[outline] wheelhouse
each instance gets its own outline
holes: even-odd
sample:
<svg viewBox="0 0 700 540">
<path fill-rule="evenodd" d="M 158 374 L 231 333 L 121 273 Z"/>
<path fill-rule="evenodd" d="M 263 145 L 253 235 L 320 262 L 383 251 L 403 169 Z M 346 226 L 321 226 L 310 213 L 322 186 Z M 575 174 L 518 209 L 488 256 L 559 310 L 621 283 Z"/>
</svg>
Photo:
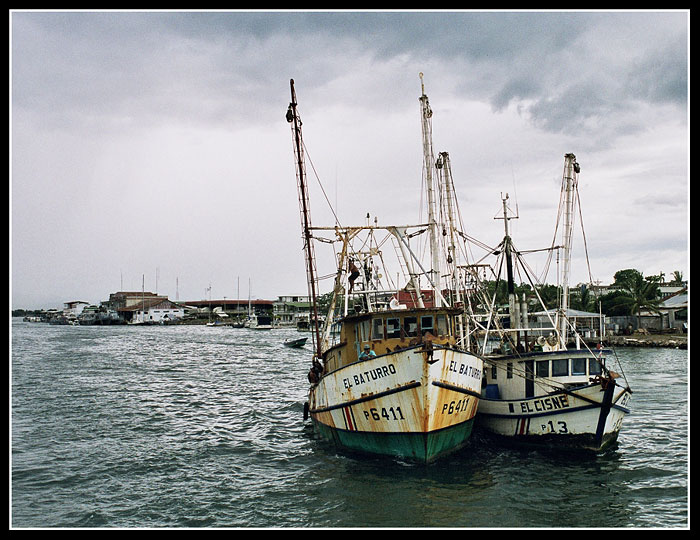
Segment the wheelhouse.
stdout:
<svg viewBox="0 0 700 540">
<path fill-rule="evenodd" d="M 447 308 L 422 308 L 410 310 L 393 310 L 349 315 L 343 319 L 338 339 L 323 355 L 327 373 L 359 360 L 359 356 L 365 345 L 369 346 L 378 356 L 413 347 L 429 342 L 433 345 L 448 347 L 454 346 L 456 342 L 455 332 L 459 310 Z"/>
</svg>

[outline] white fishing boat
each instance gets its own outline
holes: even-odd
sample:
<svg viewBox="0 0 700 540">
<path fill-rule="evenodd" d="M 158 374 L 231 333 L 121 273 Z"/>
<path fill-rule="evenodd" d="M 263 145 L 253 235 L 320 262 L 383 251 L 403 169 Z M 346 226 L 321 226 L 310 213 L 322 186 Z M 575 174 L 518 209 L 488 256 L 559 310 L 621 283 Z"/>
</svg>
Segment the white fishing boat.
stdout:
<svg viewBox="0 0 700 540">
<path fill-rule="evenodd" d="M 252 306 L 251 291 L 251 283 L 249 278 L 248 312 L 248 315 L 242 326 L 249 329 L 264 330 L 269 330 L 273 328 L 273 320 L 272 316 L 265 314 L 258 314 Z"/>
<path fill-rule="evenodd" d="M 433 157 L 430 105 L 423 89 L 420 104 L 428 206 L 428 222 L 416 225 L 380 226 L 376 223 L 350 227 L 336 222 L 332 227 L 311 226 L 304 147 L 293 79 L 287 120 L 291 123 L 308 285 L 311 309 L 313 353 L 309 375 L 310 386 L 305 411 L 321 435 L 345 450 L 392 456 L 423 462 L 431 462 L 464 446 L 469 440 L 480 396 L 483 364 L 481 358 L 464 349 L 465 323 L 460 289 L 453 286 L 457 266 L 455 243 L 459 237 L 454 218 L 456 201 L 446 153 L 437 161 Z M 323 247 L 333 244 L 334 252 L 330 255 L 333 283 L 330 304 L 326 318 L 319 317 L 319 280 L 315 250 L 317 242 Z M 424 262 L 417 255 L 417 244 L 428 235 L 430 259 Z M 451 243 L 445 246 L 437 236 L 446 230 Z M 390 256 L 396 257 L 391 267 Z"/>
<path fill-rule="evenodd" d="M 272 316 L 262 315 L 258 315 L 255 313 L 251 313 L 248 318 L 244 325 L 247 328 L 259 330 L 269 330 L 273 328 L 272 320 Z"/>
<path fill-rule="evenodd" d="M 559 215 L 564 219 L 562 243 L 559 247 L 563 250 L 561 296 L 558 311 L 542 311 L 548 318 L 550 325 L 536 328 L 528 322 L 527 306 L 514 296 L 513 265 L 521 262 L 520 255 L 513 245 L 508 228 L 507 194 L 503 200 L 504 240 L 497 249 L 501 262 L 494 266 L 500 269 L 505 261 L 509 297 L 508 324 L 498 327 L 498 319 L 493 316 L 488 320 L 482 349 L 485 354 L 484 388 L 476 422 L 487 431 L 515 442 L 561 448 L 599 451 L 616 441 L 624 418 L 629 412 L 631 391 L 624 375 L 608 366 L 614 353 L 599 346 L 590 349 L 576 332 L 571 315 L 568 280 L 570 274 L 572 229 L 578 192 L 578 175 L 580 168 L 573 154 L 566 154 L 562 186 L 562 202 Z M 487 351 L 488 338 L 497 334 L 499 343 L 495 351 Z M 517 271 L 527 274 L 527 265 L 523 264 Z M 570 344 L 569 336 L 573 336 L 574 343 Z M 489 305 L 495 303 L 495 294 Z"/>
</svg>

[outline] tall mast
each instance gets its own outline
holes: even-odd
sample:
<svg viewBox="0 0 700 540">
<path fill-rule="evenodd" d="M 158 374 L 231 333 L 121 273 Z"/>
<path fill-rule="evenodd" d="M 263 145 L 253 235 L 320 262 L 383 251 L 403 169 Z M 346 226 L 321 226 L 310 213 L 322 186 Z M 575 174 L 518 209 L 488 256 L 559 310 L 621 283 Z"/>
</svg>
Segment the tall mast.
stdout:
<svg viewBox="0 0 700 540">
<path fill-rule="evenodd" d="M 461 304 L 462 300 L 462 289 L 461 285 L 458 281 L 458 265 L 457 263 L 455 212 L 457 205 L 452 177 L 450 160 L 448 152 L 440 152 L 436 164 L 441 185 L 444 190 L 444 194 L 441 197 L 447 208 L 442 211 L 446 214 L 447 226 L 448 231 L 443 230 L 443 234 L 448 233 L 449 242 L 446 252 L 446 261 L 451 281 L 449 288 L 454 290 L 454 296 L 453 303 Z M 459 324 L 458 331 L 461 344 L 464 338 L 464 319 L 461 314 L 457 319 Z"/>
<path fill-rule="evenodd" d="M 443 234 L 447 233 L 449 238 L 449 243 L 447 247 L 446 261 L 451 268 L 452 279 L 455 280 L 455 270 L 457 263 L 456 242 L 455 233 L 456 229 L 454 213 L 455 213 L 456 201 L 452 177 L 450 160 L 448 152 L 440 152 L 436 163 L 436 167 L 438 171 L 439 181 L 444 190 L 444 195 L 442 199 L 446 206 L 444 210 L 447 220 L 447 231 L 443 231 Z"/>
<path fill-rule="evenodd" d="M 509 313 L 511 329 L 516 329 L 520 327 L 519 320 L 519 306 L 516 297 L 515 292 L 513 272 L 512 251 L 512 240 L 509 234 L 509 220 L 518 218 L 518 216 L 509 216 L 507 202 L 509 198 L 507 192 L 502 199 L 503 216 L 494 218 L 495 219 L 503 219 L 505 233 L 503 243 L 503 250 L 505 257 L 507 276 L 507 286 L 509 309 Z"/>
<path fill-rule="evenodd" d="M 559 330 L 560 344 L 564 347 L 566 346 L 568 334 L 568 323 L 566 318 L 569 305 L 569 285 L 571 258 L 571 253 L 573 222 L 573 210 L 574 198 L 573 193 L 577 185 L 577 175 L 580 170 L 580 166 L 576 161 L 575 154 L 569 153 L 565 155 L 565 163 L 563 179 L 564 199 L 564 222 L 562 243 L 563 247 L 562 284 L 562 299 L 560 304 L 559 325 Z"/>
<path fill-rule="evenodd" d="M 426 173 L 427 199 L 428 205 L 428 219 L 430 239 L 431 265 L 432 281 L 437 291 L 441 291 L 438 243 L 438 227 L 436 219 L 436 212 L 435 193 L 433 183 L 433 169 L 435 164 L 432 141 L 432 126 L 431 121 L 432 113 L 427 96 L 424 91 L 423 74 L 420 72 L 421 86 L 421 98 L 420 96 L 423 145 L 424 161 Z M 436 308 L 441 305 L 440 294 L 435 293 L 434 296 Z"/>
<path fill-rule="evenodd" d="M 292 132 L 294 152 L 297 169 L 297 180 L 302 230 L 306 262 L 307 282 L 312 310 L 314 347 L 316 358 L 321 358 L 321 343 L 318 319 L 318 312 L 315 277 L 315 258 L 312 239 L 311 230 L 308 190 L 306 179 L 305 165 L 301 127 L 302 123 L 297 110 L 296 96 L 293 79 L 290 79 L 291 101 L 286 116 L 287 121 L 292 124 Z"/>
<path fill-rule="evenodd" d="M 508 221 L 512 219 L 518 219 L 517 215 L 509 217 L 507 203 L 509 197 L 507 193 L 502 198 L 503 217 L 496 216 L 494 219 L 503 219 L 505 232 L 503 243 L 503 249 L 506 261 L 507 279 L 507 285 L 509 297 L 514 294 L 514 283 L 512 257 L 512 241 L 509 234 L 509 230 Z"/>
</svg>

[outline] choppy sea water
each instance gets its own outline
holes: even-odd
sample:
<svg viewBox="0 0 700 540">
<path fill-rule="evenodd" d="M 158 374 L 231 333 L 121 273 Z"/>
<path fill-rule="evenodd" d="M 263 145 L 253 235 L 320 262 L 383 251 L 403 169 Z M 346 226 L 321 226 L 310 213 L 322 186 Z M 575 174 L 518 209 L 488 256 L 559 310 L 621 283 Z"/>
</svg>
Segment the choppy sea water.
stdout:
<svg viewBox="0 0 700 540">
<path fill-rule="evenodd" d="M 283 347 L 284 339 L 301 335 L 294 330 L 256 330 L 194 326 L 136 327 L 79 327 L 29 323 L 13 318 L 11 330 L 11 528 L 314 528 L 397 527 L 496 528 L 522 527 L 567 528 L 689 528 L 688 350 L 623 348 L 616 351 L 633 391 L 632 412 L 625 420 L 617 446 L 598 456 L 567 455 L 499 446 L 477 431 L 463 450 L 431 465 L 419 465 L 392 459 L 343 455 L 319 438 L 303 415 L 311 346 L 298 350 Z"/>
</svg>

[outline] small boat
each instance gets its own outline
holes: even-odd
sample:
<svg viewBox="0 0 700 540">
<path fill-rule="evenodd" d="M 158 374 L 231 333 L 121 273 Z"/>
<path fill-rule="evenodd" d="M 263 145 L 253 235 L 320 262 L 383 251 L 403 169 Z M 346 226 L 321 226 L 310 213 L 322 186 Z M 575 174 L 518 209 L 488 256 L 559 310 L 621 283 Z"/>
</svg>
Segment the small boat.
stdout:
<svg viewBox="0 0 700 540">
<path fill-rule="evenodd" d="M 210 327 L 222 327 L 226 325 L 223 322 L 216 320 L 214 321 L 207 322 L 205 326 Z"/>
<path fill-rule="evenodd" d="M 286 340 L 285 339 L 284 344 L 286 347 L 295 348 L 299 348 L 304 347 L 308 339 L 309 338 L 305 337 L 303 338 L 294 339 Z"/>
<path fill-rule="evenodd" d="M 259 314 L 252 308 L 251 299 L 251 289 L 250 278 L 249 281 L 249 287 L 248 310 L 248 316 L 244 323 L 245 328 L 260 330 L 269 330 L 273 328 L 273 321 L 272 316 L 264 314 Z"/>
<path fill-rule="evenodd" d="M 430 120 L 432 114 L 424 90 L 419 99 L 420 104 L 424 162 L 427 182 L 428 224 L 380 226 L 376 223 L 350 227 L 339 226 L 311 227 L 301 126 L 293 80 L 290 80 L 292 99 L 287 112 L 287 121 L 291 124 L 311 314 L 313 353 L 308 377 L 310 384 L 305 411 L 322 437 L 334 443 L 340 450 L 393 457 L 424 463 L 432 462 L 465 446 L 470 438 L 481 391 L 483 360 L 464 348 L 465 322 L 461 305 L 462 291 L 456 280 L 459 253 L 454 244 L 446 247 L 439 237 L 446 230 L 450 241 L 461 242 L 454 218 L 447 221 L 435 210 L 438 196 L 433 188 L 434 179 L 441 202 L 450 201 L 450 218 L 457 202 L 447 165 L 439 170 L 433 157 Z M 314 244 L 316 240 L 335 246 L 328 259 L 336 266 L 335 279 L 326 318 L 319 317 L 319 298 Z M 416 243 L 429 238 L 430 262 L 420 258 Z M 319 238 L 325 233 L 335 238 Z"/>
<path fill-rule="evenodd" d="M 562 248 L 564 252 L 560 303 L 557 311 L 549 311 L 543 304 L 545 320 L 543 326 L 529 325 L 527 303 L 520 303 L 513 293 L 513 263 L 520 263 L 518 270 L 532 279 L 525 264 L 520 261 L 520 253 L 513 246 L 508 231 L 507 196 L 502 201 L 506 235 L 497 250 L 501 263 L 493 267 L 506 268 L 509 297 L 509 311 L 508 324 L 494 330 L 493 325 L 500 324 L 493 311 L 489 316 L 483 351 L 485 364 L 483 392 L 477 415 L 477 425 L 508 442 L 572 450 L 601 451 L 616 441 L 624 418 L 630 411 L 631 390 L 623 374 L 613 370 L 608 364 L 612 352 L 603 348 L 601 342 L 591 351 L 577 332 L 573 321 L 576 314 L 569 306 L 569 274 L 572 218 L 580 168 L 573 154 L 566 154 L 562 188 L 560 215 L 564 217 Z M 495 350 L 487 351 L 488 335 L 498 334 L 500 342 Z M 575 337 L 572 347 L 569 343 L 569 334 Z M 495 305 L 495 296 L 485 304 Z"/>
<path fill-rule="evenodd" d="M 308 316 L 302 316 L 297 319 L 296 324 L 296 329 L 301 332 L 310 331 L 311 329 L 311 325 Z"/>
</svg>

